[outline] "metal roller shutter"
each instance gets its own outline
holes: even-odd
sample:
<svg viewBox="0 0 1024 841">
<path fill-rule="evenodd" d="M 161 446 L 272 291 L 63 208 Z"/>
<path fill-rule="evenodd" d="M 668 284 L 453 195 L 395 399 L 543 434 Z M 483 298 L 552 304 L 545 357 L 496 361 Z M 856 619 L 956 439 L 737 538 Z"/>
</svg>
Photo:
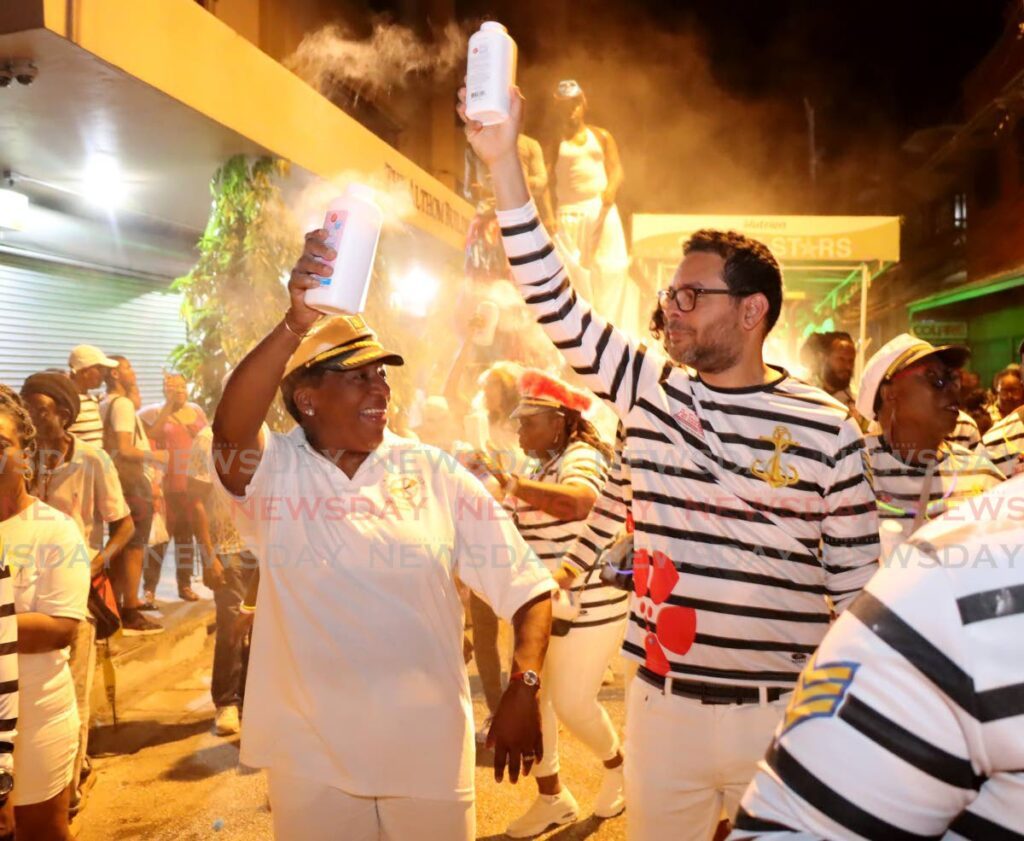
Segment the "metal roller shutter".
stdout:
<svg viewBox="0 0 1024 841">
<path fill-rule="evenodd" d="M 135 367 L 144 404 L 162 400 L 162 373 L 172 349 L 185 340 L 185 329 L 180 317 L 181 295 L 168 289 L 171 280 L 153 281 L 83 270 L 0 253 L 0 382 L 19 389 L 26 376 L 46 368 L 66 369 L 68 354 L 73 346 L 83 343 L 95 344 L 108 354 L 124 354 Z"/>
</svg>

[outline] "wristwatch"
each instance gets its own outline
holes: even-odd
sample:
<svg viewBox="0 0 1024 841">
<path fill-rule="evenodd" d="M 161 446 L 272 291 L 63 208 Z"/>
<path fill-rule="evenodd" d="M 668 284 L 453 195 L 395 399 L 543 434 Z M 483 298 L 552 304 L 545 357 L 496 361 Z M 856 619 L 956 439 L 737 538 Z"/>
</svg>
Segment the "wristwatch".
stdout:
<svg viewBox="0 0 1024 841">
<path fill-rule="evenodd" d="M 0 768 L 0 807 L 5 805 L 14 787 L 14 775 L 9 771 Z"/>
<path fill-rule="evenodd" d="M 522 672 L 517 672 L 510 675 L 510 681 L 520 681 L 527 686 L 539 690 L 540 684 L 540 679 L 537 673 L 532 670 L 527 670 Z"/>
</svg>

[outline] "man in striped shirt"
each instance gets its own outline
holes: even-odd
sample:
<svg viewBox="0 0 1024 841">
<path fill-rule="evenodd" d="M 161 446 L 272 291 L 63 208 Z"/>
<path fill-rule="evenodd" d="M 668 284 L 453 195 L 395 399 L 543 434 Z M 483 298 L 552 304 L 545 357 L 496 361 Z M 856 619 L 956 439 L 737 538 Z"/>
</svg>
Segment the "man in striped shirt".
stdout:
<svg viewBox="0 0 1024 841">
<path fill-rule="evenodd" d="M 883 568 L 830 631 L 801 678 L 770 750 L 745 796 L 732 838 L 923 839 L 929 838 L 1014 839 L 1024 838 L 1024 563 L 1024 477 L 1016 477 L 979 498 L 986 505 L 961 507 L 917 531 L 899 564 Z"/>
<path fill-rule="evenodd" d="M 71 350 L 68 362 L 71 380 L 79 394 L 80 404 L 79 414 L 68 429 L 69 433 L 81 440 L 98 447 L 103 447 L 103 424 L 99 407 L 99 401 L 90 393 L 103 385 L 107 371 L 118 367 L 117 361 L 106 356 L 99 348 L 89 345 L 79 345 Z"/>
<path fill-rule="evenodd" d="M 732 233 L 702 231 L 690 239 L 670 288 L 658 293 L 666 323 L 665 346 L 682 367 L 606 322 L 574 294 L 562 263 L 537 217 L 514 152 L 523 103 L 516 95 L 511 120 L 496 126 L 469 124 L 466 136 L 492 172 L 506 252 L 528 306 L 577 373 L 615 410 L 625 426 L 624 462 L 629 466 L 633 490 L 635 592 L 624 651 L 642 663 L 629 691 L 626 736 L 626 794 L 630 839 L 706 839 L 716 824 L 722 807 L 734 812 L 802 668 L 821 640 L 831 619 L 827 597 L 841 611 L 873 574 L 878 553 L 878 526 L 874 496 L 864 470 L 862 437 L 844 405 L 763 362 L 762 343 L 781 311 L 782 283 L 777 262 L 763 245 Z"/>
</svg>

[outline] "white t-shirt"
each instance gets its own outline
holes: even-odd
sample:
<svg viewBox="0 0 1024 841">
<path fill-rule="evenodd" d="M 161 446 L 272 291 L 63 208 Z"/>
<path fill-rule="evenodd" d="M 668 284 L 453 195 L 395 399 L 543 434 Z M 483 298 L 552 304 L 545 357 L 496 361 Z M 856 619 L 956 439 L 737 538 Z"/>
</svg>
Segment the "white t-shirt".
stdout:
<svg viewBox="0 0 1024 841">
<path fill-rule="evenodd" d="M 87 618 L 91 554 L 74 519 L 37 500 L 22 512 L 0 523 L 0 554 L 11 569 L 16 613 L 41 613 L 49 616 L 83 620 Z M 42 705 L 50 694 L 62 689 L 71 680 L 68 668 L 69 647 L 54 651 L 32 654 L 19 654 L 19 682 L 22 695 L 30 705 Z"/>
<path fill-rule="evenodd" d="M 351 478 L 310 447 L 300 427 L 285 435 L 267 435 L 260 464 L 234 514 L 243 539 L 259 560 L 261 577 L 247 687 L 241 758 L 247 766 L 279 768 L 359 796 L 401 796 L 440 800 L 472 799 L 475 755 L 469 686 L 462 654 L 463 609 L 454 581 L 456 575 L 508 621 L 523 604 L 557 587 L 546 568 L 533 557 L 503 509 L 455 459 L 437 449 L 389 435 Z"/>
<path fill-rule="evenodd" d="M 38 479 L 39 495 L 42 501 L 72 517 L 80 529 L 88 546 L 95 551 L 104 546 L 104 525 L 130 516 L 130 510 L 125 500 L 119 478 L 111 459 L 104 450 L 83 440 L 75 439 L 71 457 L 51 472 L 45 470 Z"/>
<path fill-rule="evenodd" d="M 101 410 L 105 423 L 115 432 L 123 432 L 132 433 L 132 443 L 137 449 L 150 453 L 152 449 L 146 431 L 131 399 L 122 395 L 106 397 L 102 403 Z M 148 460 L 144 463 L 144 475 L 152 482 L 154 474 L 154 468 L 152 462 Z"/>
</svg>

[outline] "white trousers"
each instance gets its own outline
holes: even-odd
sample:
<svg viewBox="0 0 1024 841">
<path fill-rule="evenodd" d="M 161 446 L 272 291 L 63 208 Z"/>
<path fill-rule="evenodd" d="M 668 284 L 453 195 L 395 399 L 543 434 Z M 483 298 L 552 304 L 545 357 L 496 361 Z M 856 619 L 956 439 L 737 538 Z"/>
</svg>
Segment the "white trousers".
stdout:
<svg viewBox="0 0 1024 841">
<path fill-rule="evenodd" d="M 627 699 L 625 781 L 627 828 L 629 841 L 707 841 L 712 838 L 724 808 L 730 820 L 734 818 L 742 796 L 767 749 L 776 726 L 784 712 L 789 696 L 761 704 L 704 705 L 699 701 L 666 693 L 638 677 L 632 681 Z"/>
<path fill-rule="evenodd" d="M 282 841 L 364 841 L 471 841 L 475 838 L 475 810 L 473 801 L 440 801 L 401 797 L 359 797 L 313 781 L 272 769 L 267 774 L 275 840 Z"/>
<path fill-rule="evenodd" d="M 558 729 L 560 721 L 602 761 L 613 759 L 619 751 L 619 738 L 607 713 L 598 700 L 606 667 L 621 643 L 627 618 L 604 625 L 572 629 L 565 637 L 551 637 L 541 678 L 540 702 L 544 755 L 533 774 L 536 778 L 558 774 Z"/>
</svg>

